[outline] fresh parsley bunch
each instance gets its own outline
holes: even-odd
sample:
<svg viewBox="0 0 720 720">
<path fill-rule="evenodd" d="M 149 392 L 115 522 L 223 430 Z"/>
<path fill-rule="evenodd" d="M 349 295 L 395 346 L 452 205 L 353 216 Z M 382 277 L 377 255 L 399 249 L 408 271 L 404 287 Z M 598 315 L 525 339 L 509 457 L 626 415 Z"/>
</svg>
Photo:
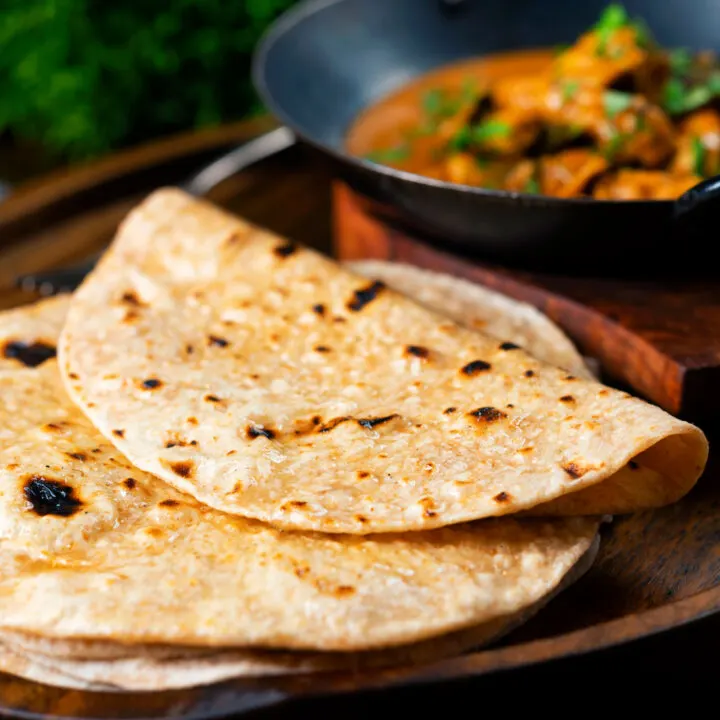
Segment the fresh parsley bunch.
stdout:
<svg viewBox="0 0 720 720">
<path fill-rule="evenodd" d="M 171 132 L 207 126 L 242 117 L 260 109 L 249 78 L 251 55 L 257 40 L 271 21 L 296 0 L 22 0 L 0 0 L 0 129 L 40 143 L 48 151 L 75 161 Z"/>
</svg>

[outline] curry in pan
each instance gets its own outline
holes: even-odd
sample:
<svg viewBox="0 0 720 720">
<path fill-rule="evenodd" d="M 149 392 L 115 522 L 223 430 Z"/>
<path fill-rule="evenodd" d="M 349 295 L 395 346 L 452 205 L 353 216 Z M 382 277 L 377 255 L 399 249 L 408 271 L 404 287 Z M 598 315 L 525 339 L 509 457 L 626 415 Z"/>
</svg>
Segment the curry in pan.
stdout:
<svg viewBox="0 0 720 720">
<path fill-rule="evenodd" d="M 615 200 L 674 199 L 704 178 L 720 173 L 720 67 L 713 53 L 662 49 L 642 22 L 631 19 L 620 5 L 609 6 L 595 25 L 569 48 L 512 52 L 466 61 L 429 73 L 362 113 L 348 133 L 347 145 L 350 152 L 382 164 L 443 181 L 492 189 L 568 198 L 581 196 Z"/>
</svg>

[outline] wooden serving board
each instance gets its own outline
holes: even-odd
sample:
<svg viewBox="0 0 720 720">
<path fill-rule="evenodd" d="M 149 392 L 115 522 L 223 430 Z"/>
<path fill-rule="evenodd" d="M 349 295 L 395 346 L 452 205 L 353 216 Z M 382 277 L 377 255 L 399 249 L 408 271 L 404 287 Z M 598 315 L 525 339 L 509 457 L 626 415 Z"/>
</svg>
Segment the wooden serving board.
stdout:
<svg viewBox="0 0 720 720">
<path fill-rule="evenodd" d="M 599 360 L 606 374 L 674 414 L 697 420 L 713 416 L 720 401 L 720 281 L 664 280 L 660 281 L 596 278 L 576 278 L 526 272 L 493 266 L 473 258 L 453 254 L 401 231 L 385 220 L 386 209 L 357 194 L 338 181 L 334 187 L 335 211 L 335 246 L 339 257 L 348 260 L 370 258 L 404 262 L 469 279 L 536 306 L 565 329 L 584 353 Z"/>
<path fill-rule="evenodd" d="M 477 698 L 511 698 L 513 710 L 536 709 L 537 694 L 516 692 L 518 688 L 556 688 L 571 675 L 575 686 L 606 679 L 611 672 L 637 679 L 638 668 L 672 671 L 674 684 L 685 671 L 696 680 L 706 667 L 713 669 L 720 636 L 720 508 L 720 469 L 712 462 L 697 488 L 678 504 L 665 509 L 619 518 L 604 530 L 598 560 L 586 576 L 499 645 L 420 668 L 401 668 L 363 673 L 231 681 L 219 685 L 159 693 L 91 693 L 65 690 L 0 674 L 0 713 L 24 717 L 101 718 L 207 718 L 248 715 L 255 717 L 341 717 L 345 720 L 366 719 L 401 701 L 404 713 L 423 718 L 431 702 L 450 709 L 485 708 Z M 7 307 L 34 299 L 11 288 L 15 273 L 55 266 L 90 253 L 106 242 L 127 210 L 156 186 L 180 181 L 195 167 L 267 127 L 265 120 L 168 140 L 33 182 L 0 205 L 0 306 Z M 331 246 L 331 172 L 321 158 L 302 149 L 292 149 L 222 184 L 210 199 L 273 230 L 328 252 Z M 542 287 L 510 272 L 492 270 L 441 253 L 377 227 L 337 192 L 339 204 L 335 217 L 339 253 L 346 257 L 394 257 L 470 276 L 545 307 L 561 322 L 559 285 Z M 577 297 L 578 312 L 597 312 L 611 303 L 597 295 L 582 306 Z M 620 317 L 642 318 L 621 301 L 628 295 L 616 295 L 611 304 L 621 309 Z M 661 397 L 651 376 L 644 381 L 645 394 Z M 713 443 L 720 429 L 717 423 L 703 425 Z M 709 301 L 691 313 L 697 321 L 709 312 Z M 583 349 L 603 348 L 601 340 L 587 341 Z M 576 327 L 575 338 L 584 339 L 581 319 Z M 612 688 L 603 680 L 603 698 Z"/>
</svg>

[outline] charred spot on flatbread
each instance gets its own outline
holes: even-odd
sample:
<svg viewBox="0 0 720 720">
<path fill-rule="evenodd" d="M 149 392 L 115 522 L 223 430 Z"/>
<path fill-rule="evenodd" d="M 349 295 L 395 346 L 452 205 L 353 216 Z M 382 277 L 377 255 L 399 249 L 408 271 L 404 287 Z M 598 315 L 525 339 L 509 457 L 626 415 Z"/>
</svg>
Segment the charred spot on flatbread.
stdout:
<svg viewBox="0 0 720 720">
<path fill-rule="evenodd" d="M 51 515 L 63 517 L 68 517 L 73 515 L 81 509 L 83 505 L 82 501 L 75 495 L 75 488 L 58 480 L 50 479 L 40 475 L 32 475 L 25 479 L 23 494 L 28 503 L 30 503 L 32 511 L 41 516 Z"/>
<path fill-rule="evenodd" d="M 287 242 L 282 244 L 275 247 L 273 251 L 276 256 L 280 258 L 285 258 L 295 253 L 298 249 L 297 245 L 291 242 Z"/>
<path fill-rule="evenodd" d="M 396 413 L 390 415 L 381 417 L 377 417 L 363 418 L 357 419 L 358 424 L 362 427 L 368 429 L 373 429 L 377 426 L 384 424 L 400 416 Z"/>
<path fill-rule="evenodd" d="M 516 350 L 521 349 L 520 346 L 514 343 L 510 342 L 503 342 L 499 347 L 501 350 L 506 351 Z"/>
<path fill-rule="evenodd" d="M 68 458 L 76 460 L 83 462 L 87 460 L 88 458 L 87 454 L 83 452 L 79 451 L 73 451 L 71 452 L 66 452 L 65 454 Z"/>
<path fill-rule="evenodd" d="M 230 345 L 228 340 L 222 337 L 216 335 L 210 334 L 208 337 L 208 345 L 212 347 L 217 347 L 224 348 Z"/>
<path fill-rule="evenodd" d="M 498 409 L 491 406 L 484 406 L 470 412 L 469 415 L 477 421 L 488 424 L 502 419 L 507 418 L 507 414 Z"/>
<path fill-rule="evenodd" d="M 577 479 L 583 476 L 588 470 L 575 462 L 569 462 L 562 465 L 562 468 L 568 476 L 569 475 L 572 479 Z"/>
<path fill-rule="evenodd" d="M 27 367 L 36 368 L 48 360 L 56 357 L 56 348 L 54 345 L 40 341 L 35 341 L 30 343 L 18 340 L 6 341 L 2 347 L 2 353 L 5 358 L 17 360 Z"/>
<path fill-rule="evenodd" d="M 430 356 L 430 350 L 422 346 L 416 345 L 408 345 L 405 349 L 405 353 L 410 356 L 416 357 L 422 359 L 428 359 Z"/>
<path fill-rule="evenodd" d="M 382 290 L 386 287 L 384 282 L 376 281 L 369 284 L 364 287 L 354 291 L 353 296 L 347 303 L 348 309 L 354 312 L 359 312 L 376 298 Z"/>
<path fill-rule="evenodd" d="M 321 303 L 317 303 L 312 306 L 312 311 L 318 315 L 322 317 L 324 317 L 326 313 L 326 309 L 325 305 Z"/>
<path fill-rule="evenodd" d="M 124 292 L 123 292 L 120 298 L 120 301 L 125 304 L 134 307 L 141 307 L 145 305 L 134 290 L 129 290 Z"/>
<path fill-rule="evenodd" d="M 493 497 L 494 501 L 500 504 L 508 503 L 513 499 L 510 493 L 503 491 Z"/>
<path fill-rule="evenodd" d="M 478 359 L 470 362 L 463 366 L 460 371 L 463 375 L 471 377 L 480 373 L 491 370 L 491 364 L 483 360 Z"/>
<path fill-rule="evenodd" d="M 169 467 L 172 472 L 177 475 L 184 478 L 191 478 L 194 476 L 195 466 L 194 462 L 190 460 L 182 460 L 184 461 L 173 462 L 169 463 Z"/>
<path fill-rule="evenodd" d="M 163 385 L 162 381 L 156 378 L 152 377 L 143 380 L 140 384 L 141 388 L 145 390 L 154 390 L 159 388 Z"/>
<path fill-rule="evenodd" d="M 271 440 L 276 437 L 276 433 L 273 429 L 264 426 L 251 424 L 246 427 L 246 434 L 249 439 L 254 439 L 259 437 L 263 437 Z"/>
</svg>

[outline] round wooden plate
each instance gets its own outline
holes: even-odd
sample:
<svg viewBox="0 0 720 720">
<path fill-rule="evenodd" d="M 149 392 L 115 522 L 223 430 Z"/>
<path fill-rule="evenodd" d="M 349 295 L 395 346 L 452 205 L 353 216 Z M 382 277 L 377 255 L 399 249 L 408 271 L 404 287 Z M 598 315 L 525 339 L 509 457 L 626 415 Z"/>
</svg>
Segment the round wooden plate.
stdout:
<svg viewBox="0 0 720 720">
<path fill-rule="evenodd" d="M 489 673 L 531 666 L 539 674 L 538 662 L 578 656 L 681 626 L 720 610 L 720 485 L 716 482 L 718 470 L 712 463 L 696 489 L 680 503 L 666 509 L 619 518 L 604 530 L 601 552 L 592 570 L 576 585 L 552 602 L 543 612 L 496 647 L 426 666 L 360 673 L 230 682 L 207 687 L 160 693 L 95 693 L 68 691 L 0 674 L 0 712 L 23 717 L 133 718 L 170 717 L 206 718 L 239 714 L 311 696 L 421 685 L 469 677 L 479 684 Z M 49 176 L 22 188 L 0 205 L 0 306 L 9 307 L 34 299 L 12 288 L 15 275 L 58 265 L 81 258 L 104 245 L 127 210 L 154 187 L 181 181 L 186 175 L 221 152 L 269 127 L 268 121 L 260 120 L 172 139 L 118 155 L 89 166 Z M 322 159 L 304 148 L 294 148 L 220 185 L 210 199 L 273 230 L 326 251 L 331 249 L 331 172 Z M 625 662 L 652 664 L 653 651 Z M 704 426 L 712 442 L 718 430 Z M 667 641 L 666 652 L 676 646 Z"/>
</svg>

